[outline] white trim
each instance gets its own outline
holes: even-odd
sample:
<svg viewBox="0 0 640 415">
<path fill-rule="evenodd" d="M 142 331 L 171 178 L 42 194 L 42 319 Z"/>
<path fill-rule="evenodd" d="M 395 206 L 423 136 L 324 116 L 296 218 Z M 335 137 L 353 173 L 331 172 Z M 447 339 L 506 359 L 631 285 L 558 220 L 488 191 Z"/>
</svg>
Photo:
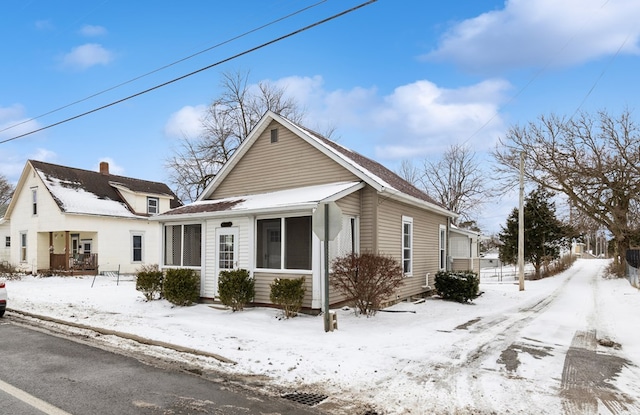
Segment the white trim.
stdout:
<svg viewBox="0 0 640 415">
<path fill-rule="evenodd" d="M 401 246 L 401 254 L 403 271 L 405 276 L 409 277 L 413 275 L 414 249 L 413 237 L 414 229 L 413 222 L 413 218 L 408 216 L 402 216 L 401 239 L 402 237 Z M 407 247 L 405 244 L 405 225 L 409 225 L 409 246 Z M 405 267 L 405 251 L 408 248 L 409 253 L 409 257 L 408 270 L 404 273 Z"/>
<path fill-rule="evenodd" d="M 446 252 L 447 244 L 447 239 L 446 226 L 441 224 L 439 227 L 438 240 L 439 244 L 438 255 L 438 269 L 442 271 L 447 269 L 447 250 Z"/>
<path fill-rule="evenodd" d="M 130 241 L 131 245 L 130 254 L 130 262 L 133 264 L 145 263 L 145 231 L 135 231 L 131 230 L 130 233 Z M 134 257 L 134 237 L 139 235 L 141 239 L 140 244 L 140 260 L 136 261 Z"/>
</svg>

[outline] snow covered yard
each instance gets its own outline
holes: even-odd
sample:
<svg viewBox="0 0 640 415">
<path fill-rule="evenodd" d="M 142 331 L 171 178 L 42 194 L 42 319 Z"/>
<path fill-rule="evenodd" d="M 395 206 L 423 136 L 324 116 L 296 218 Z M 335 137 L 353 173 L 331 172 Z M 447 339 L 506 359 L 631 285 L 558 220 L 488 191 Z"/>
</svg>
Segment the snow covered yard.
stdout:
<svg viewBox="0 0 640 415">
<path fill-rule="evenodd" d="M 558 276 L 538 281 L 527 281 L 522 292 L 512 277 L 500 279 L 489 273 L 482 278 L 480 297 L 470 304 L 462 304 L 430 298 L 421 303 L 401 303 L 378 313 L 374 318 L 358 317 L 349 309 L 337 310 L 339 330 L 325 334 L 322 316 L 301 315 L 291 320 L 282 319 L 279 309 L 250 308 L 234 313 L 219 306 L 202 304 L 189 307 L 175 307 L 163 300 L 146 302 L 131 278 L 121 278 L 118 286 L 114 278 L 98 276 L 92 288 L 93 277 L 24 277 L 21 281 L 8 281 L 9 308 L 91 326 L 114 330 L 213 353 L 236 362 L 231 364 L 209 359 L 198 360 L 203 369 L 258 379 L 272 392 L 317 392 L 330 397 L 317 408 L 336 414 L 356 414 L 368 405 L 385 414 L 460 413 L 571 413 L 561 393 L 564 385 L 563 362 L 577 330 L 597 330 L 597 336 L 609 338 L 622 346 L 620 350 L 611 349 L 627 362 L 611 381 L 621 396 L 637 398 L 640 394 L 640 336 L 634 316 L 640 306 L 640 292 L 623 280 L 601 279 L 607 260 L 579 260 L 571 269 Z M 132 347 L 123 341 L 121 347 Z M 164 353 L 156 347 L 153 353 Z"/>
</svg>

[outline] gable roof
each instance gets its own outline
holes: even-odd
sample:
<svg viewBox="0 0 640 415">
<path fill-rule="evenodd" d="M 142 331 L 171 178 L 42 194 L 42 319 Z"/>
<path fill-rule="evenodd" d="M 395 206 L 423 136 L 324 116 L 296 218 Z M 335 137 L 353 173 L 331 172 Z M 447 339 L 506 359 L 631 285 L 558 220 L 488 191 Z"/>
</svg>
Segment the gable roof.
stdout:
<svg viewBox="0 0 640 415">
<path fill-rule="evenodd" d="M 131 217 L 142 216 L 134 212 L 117 189 L 117 187 L 122 187 L 138 193 L 170 197 L 170 207 L 174 208 L 182 205 L 176 195 L 163 183 L 148 181 L 121 176 L 69 167 L 33 160 L 28 160 L 27 165 L 31 166 L 38 175 L 62 212 L 68 213 Z M 24 177 L 21 177 L 20 182 L 24 182 Z M 12 209 L 11 203 L 8 210 Z M 27 170 L 27 166 L 23 175 Z"/>
<path fill-rule="evenodd" d="M 313 131 L 301 126 L 274 112 L 268 111 L 221 169 L 196 201 L 202 201 L 208 198 L 234 167 L 272 121 L 276 121 L 352 173 L 361 180 L 386 196 L 438 212 L 451 217 L 458 217 L 456 213 L 450 211 L 431 197 L 379 163 L 332 141 Z"/>
</svg>

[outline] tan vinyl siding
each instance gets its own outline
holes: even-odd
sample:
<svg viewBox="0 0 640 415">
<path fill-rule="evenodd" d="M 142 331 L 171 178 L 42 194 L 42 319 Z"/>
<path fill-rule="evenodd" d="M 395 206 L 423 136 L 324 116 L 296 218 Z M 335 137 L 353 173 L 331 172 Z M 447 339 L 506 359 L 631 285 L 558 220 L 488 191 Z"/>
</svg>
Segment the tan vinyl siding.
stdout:
<svg viewBox="0 0 640 415">
<path fill-rule="evenodd" d="M 377 239 L 377 229 L 375 225 L 377 221 L 377 206 L 378 202 L 377 197 L 377 192 L 371 187 L 368 186 L 360 191 L 361 197 L 360 235 L 360 252 L 378 252 Z"/>
<path fill-rule="evenodd" d="M 255 272 L 254 275 L 256 296 L 254 302 L 260 304 L 271 304 L 270 297 L 270 284 L 277 278 L 298 278 L 304 275 L 305 279 L 305 292 L 303 304 L 303 308 L 311 308 L 312 296 L 312 275 L 300 273 L 295 275 L 289 274 L 284 274 L 261 272 Z"/>
<path fill-rule="evenodd" d="M 268 192 L 276 190 L 344 181 L 359 181 L 357 177 L 308 143 L 274 121 L 263 132 L 229 173 L 212 195 L 210 199 L 216 199 L 235 196 Z M 275 144 L 271 142 L 271 131 L 274 127 L 278 129 L 278 140 Z"/>
<path fill-rule="evenodd" d="M 378 206 L 379 228 L 379 252 L 393 257 L 401 261 L 402 239 L 402 215 L 413 218 L 413 247 L 412 276 L 405 277 L 405 282 L 398 290 L 395 298 L 388 299 L 392 301 L 418 295 L 426 290 L 422 287 L 426 284 L 426 274 L 429 273 L 429 285 L 433 288 L 435 274 L 438 270 L 439 248 L 439 233 L 440 225 L 447 225 L 446 217 L 388 199 L 386 199 Z"/>
</svg>

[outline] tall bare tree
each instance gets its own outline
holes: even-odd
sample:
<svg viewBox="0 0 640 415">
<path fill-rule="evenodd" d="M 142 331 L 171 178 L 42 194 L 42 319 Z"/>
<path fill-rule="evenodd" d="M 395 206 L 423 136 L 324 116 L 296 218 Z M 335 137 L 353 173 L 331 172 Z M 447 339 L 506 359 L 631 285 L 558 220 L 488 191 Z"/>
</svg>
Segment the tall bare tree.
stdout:
<svg viewBox="0 0 640 415">
<path fill-rule="evenodd" d="M 415 186 L 420 186 L 421 184 L 422 173 L 419 168 L 414 165 L 410 160 L 401 160 L 401 164 L 396 173 L 405 180 Z"/>
<path fill-rule="evenodd" d="M 4 209 L 9 202 L 12 196 L 14 191 L 14 187 L 9 183 L 5 176 L 0 175 L 0 218 L 4 212 Z"/>
<path fill-rule="evenodd" d="M 425 161 L 423 174 L 421 179 L 424 189 L 433 197 L 448 209 L 460 214 L 460 221 L 473 221 L 473 217 L 481 206 L 487 191 L 486 181 L 474 152 L 467 146 L 457 144 L 449 147 L 438 162 Z"/>
<path fill-rule="evenodd" d="M 222 73 L 221 87 L 222 92 L 209 106 L 202 120 L 203 134 L 197 138 L 183 137 L 178 147 L 174 150 L 174 154 L 166 161 L 165 166 L 169 172 L 169 180 L 179 197 L 186 202 L 195 200 L 260 120 L 266 111 L 271 110 L 297 123 L 303 118 L 303 112 L 299 104 L 293 99 L 286 96 L 286 90 L 269 82 L 260 82 L 256 85 L 249 85 L 249 72 L 237 72 Z"/>
<path fill-rule="evenodd" d="M 532 122 L 523 127 L 513 126 L 500 141 L 494 154 L 499 164 L 498 171 L 512 175 L 519 170 L 520 153 L 525 153 L 525 163 L 524 174 L 526 179 L 567 196 L 571 205 L 578 209 L 580 213 L 606 228 L 613 235 L 616 261 L 622 265 L 626 251 L 632 238 L 638 231 L 638 209 L 640 201 L 640 128 L 632 121 L 630 112 L 626 110 L 616 118 L 605 111 L 600 111 L 593 115 L 583 113 L 575 118 L 562 118 L 555 115 L 541 116 L 537 122 Z"/>
</svg>

